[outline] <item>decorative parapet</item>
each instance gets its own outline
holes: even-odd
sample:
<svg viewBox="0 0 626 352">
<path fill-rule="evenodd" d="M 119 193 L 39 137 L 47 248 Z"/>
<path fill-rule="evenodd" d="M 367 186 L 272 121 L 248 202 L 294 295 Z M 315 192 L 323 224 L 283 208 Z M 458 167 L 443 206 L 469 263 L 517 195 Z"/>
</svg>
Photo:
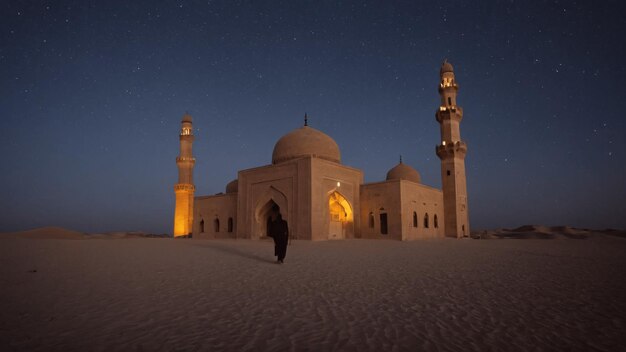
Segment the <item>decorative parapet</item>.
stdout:
<svg viewBox="0 0 626 352">
<path fill-rule="evenodd" d="M 436 112 L 435 116 L 437 121 L 440 123 L 445 120 L 451 119 L 460 122 L 463 116 L 463 109 L 458 106 L 452 106 L 448 107 L 444 106 L 440 106 Z"/>
<path fill-rule="evenodd" d="M 436 146 L 436 154 L 440 159 L 444 159 L 450 157 L 460 157 L 464 158 L 467 152 L 467 144 L 462 141 L 455 141 L 457 142 L 451 142 L 447 143 L 443 142 L 441 145 Z"/>
<path fill-rule="evenodd" d="M 441 93 L 446 89 L 449 88 L 455 89 L 453 90 L 458 91 L 459 88 L 455 81 L 451 81 L 453 82 L 448 82 L 440 83 L 438 90 L 440 94 Z"/>
<path fill-rule="evenodd" d="M 177 162 L 182 161 L 190 161 L 195 162 L 195 158 L 193 157 L 176 157 L 176 160 Z"/>
<path fill-rule="evenodd" d="M 195 190 L 195 186 L 192 184 L 185 184 L 179 183 L 181 184 L 176 184 L 174 187 L 175 192 L 184 191 L 190 191 L 194 192 Z"/>
<path fill-rule="evenodd" d="M 185 134 L 181 132 L 181 134 L 179 134 L 179 140 L 185 140 L 194 142 L 195 136 L 194 135 L 190 133 L 191 134 Z"/>
</svg>

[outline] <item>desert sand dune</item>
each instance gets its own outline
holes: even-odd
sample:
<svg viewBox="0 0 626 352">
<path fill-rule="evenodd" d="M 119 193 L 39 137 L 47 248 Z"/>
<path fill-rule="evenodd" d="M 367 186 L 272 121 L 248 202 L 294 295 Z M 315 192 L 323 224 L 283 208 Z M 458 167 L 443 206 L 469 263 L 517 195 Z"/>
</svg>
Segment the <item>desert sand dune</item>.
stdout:
<svg viewBox="0 0 626 352">
<path fill-rule="evenodd" d="M 471 237 L 485 239 L 585 239 L 590 237 L 597 238 L 606 236 L 610 236 L 626 238 L 626 231 L 613 229 L 597 230 L 574 228 L 567 226 L 524 225 L 514 229 L 503 229 L 476 231 Z"/>
<path fill-rule="evenodd" d="M 305 351 L 526 350 L 623 350 L 626 346 L 626 299 L 626 240 L 616 237 L 563 241 L 493 241 L 445 239 L 408 242 L 361 240 L 318 242 L 295 242 L 289 247 L 285 265 L 274 264 L 273 249 L 270 241 L 218 240 L 130 239 L 120 241 L 0 239 L 0 345 L 17 351 L 84 350 L 106 351 L 115 350 Z"/>
<path fill-rule="evenodd" d="M 7 238 L 45 239 L 67 239 L 71 240 L 82 239 L 117 239 L 140 238 L 160 238 L 169 237 L 166 235 L 156 235 L 138 231 L 126 232 L 116 231 L 118 232 L 94 233 L 86 233 L 54 226 L 48 226 L 24 231 L 5 233 L 0 233 L 0 239 Z"/>
<path fill-rule="evenodd" d="M 0 233 L 0 238 L 17 238 L 40 239 L 83 239 L 85 234 L 80 232 L 59 227 L 52 226 L 48 226 L 24 231 L 7 233 Z"/>
</svg>

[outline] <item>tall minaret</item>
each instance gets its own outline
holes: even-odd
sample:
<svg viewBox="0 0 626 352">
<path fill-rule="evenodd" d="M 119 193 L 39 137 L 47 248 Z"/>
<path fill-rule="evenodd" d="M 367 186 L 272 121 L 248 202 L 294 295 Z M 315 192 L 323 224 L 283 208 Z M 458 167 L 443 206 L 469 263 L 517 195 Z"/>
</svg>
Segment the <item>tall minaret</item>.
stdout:
<svg viewBox="0 0 626 352">
<path fill-rule="evenodd" d="M 175 194 L 175 198 L 174 237 L 187 236 L 192 233 L 194 192 L 195 188 L 193 182 L 193 168 L 195 163 L 195 159 L 192 155 L 192 144 L 194 139 L 192 127 L 192 118 L 187 112 L 183 117 L 181 124 L 182 125 L 179 138 L 180 142 L 180 153 L 176 160 L 179 173 L 178 183 L 174 186 Z"/>
<path fill-rule="evenodd" d="M 436 113 L 436 119 L 440 123 L 441 137 L 441 144 L 436 147 L 437 156 L 441 159 L 442 184 L 444 203 L 445 235 L 451 237 L 464 237 L 470 234 L 467 195 L 465 163 L 464 161 L 468 147 L 461 139 L 459 126 L 463 115 L 463 109 L 458 106 L 456 97 L 458 89 L 453 70 L 453 66 L 445 60 L 440 70 L 440 82 L 439 91 L 441 98 L 441 104 Z"/>
</svg>

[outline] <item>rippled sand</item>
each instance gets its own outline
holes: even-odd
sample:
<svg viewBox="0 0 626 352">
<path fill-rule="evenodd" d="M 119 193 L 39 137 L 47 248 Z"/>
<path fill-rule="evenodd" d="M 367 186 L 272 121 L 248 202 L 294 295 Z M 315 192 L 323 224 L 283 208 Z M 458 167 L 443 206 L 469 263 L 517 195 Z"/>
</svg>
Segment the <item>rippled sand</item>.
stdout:
<svg viewBox="0 0 626 352">
<path fill-rule="evenodd" d="M 304 351 L 529 350 L 625 350 L 626 346 L 626 239 L 604 237 L 581 240 L 458 240 L 448 239 L 407 242 L 360 240 L 325 242 L 296 242 L 289 247 L 285 264 L 274 264 L 273 245 L 268 241 L 226 240 L 121 239 L 117 240 L 0 239 L 0 345 L 4 350 L 149 351 L 193 350 L 230 351 L 291 350 Z"/>
</svg>

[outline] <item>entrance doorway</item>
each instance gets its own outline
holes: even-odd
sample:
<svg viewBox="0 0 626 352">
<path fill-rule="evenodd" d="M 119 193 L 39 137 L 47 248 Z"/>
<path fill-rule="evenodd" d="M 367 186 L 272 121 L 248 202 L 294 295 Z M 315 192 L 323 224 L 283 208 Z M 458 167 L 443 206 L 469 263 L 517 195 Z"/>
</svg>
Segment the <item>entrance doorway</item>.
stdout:
<svg viewBox="0 0 626 352">
<path fill-rule="evenodd" d="M 342 239 L 346 238 L 346 233 L 350 232 L 352 228 L 353 218 L 352 208 L 346 198 L 335 190 L 329 197 L 329 216 L 328 239 Z"/>
<path fill-rule="evenodd" d="M 258 233 L 258 237 L 262 239 L 268 237 L 270 227 L 272 220 L 276 218 L 280 213 L 284 220 L 286 220 L 284 216 L 281 213 L 280 208 L 271 198 L 264 206 L 259 209 L 257 217 L 262 222 L 263 226 L 258 226 L 257 229 Z"/>
<path fill-rule="evenodd" d="M 386 235 L 388 234 L 387 218 L 387 214 L 385 213 L 381 213 L 380 216 L 380 228 L 381 234 Z"/>
<path fill-rule="evenodd" d="M 273 186 L 269 186 L 262 195 L 255 200 L 255 203 L 253 220 L 249 229 L 249 238 L 256 239 L 267 238 L 268 230 L 268 219 L 271 219 L 272 215 L 281 215 L 284 221 L 289 222 L 293 220 L 290 214 L 289 205 L 286 196 L 280 191 Z"/>
</svg>

